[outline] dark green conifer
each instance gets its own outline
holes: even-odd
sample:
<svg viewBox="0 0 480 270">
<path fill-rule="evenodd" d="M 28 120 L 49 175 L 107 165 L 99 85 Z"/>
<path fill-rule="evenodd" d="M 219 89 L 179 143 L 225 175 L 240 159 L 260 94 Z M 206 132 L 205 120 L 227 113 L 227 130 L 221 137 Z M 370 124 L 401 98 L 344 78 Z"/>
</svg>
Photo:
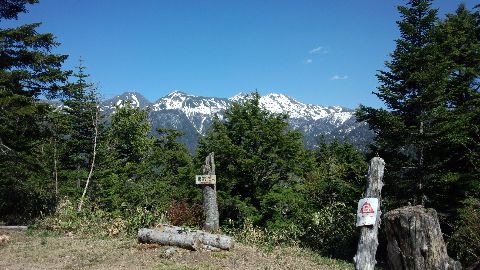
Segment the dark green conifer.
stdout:
<svg viewBox="0 0 480 270">
<path fill-rule="evenodd" d="M 220 217 L 238 220 L 248 218 L 255 222 L 266 223 L 268 209 L 262 209 L 262 201 L 268 193 L 284 188 L 292 188 L 295 183 L 299 182 L 311 164 L 303 145 L 300 132 L 291 130 L 286 120 L 288 115 L 270 113 L 261 107 L 259 103 L 260 97 L 258 93 L 254 93 L 241 103 L 234 103 L 225 113 L 223 120 L 215 119 L 213 125 L 205 138 L 201 140 L 197 155 L 198 163 L 202 164 L 205 156 L 211 152 L 215 152 L 216 172 L 219 181 L 218 186 L 220 201 L 222 205 L 219 210 L 224 212 Z"/>
<path fill-rule="evenodd" d="M 381 71 L 377 75 L 380 85 L 375 93 L 385 104 L 386 109 L 377 109 L 365 107 L 361 107 L 357 114 L 360 120 L 366 120 L 377 134 L 374 151 L 386 160 L 388 173 L 386 179 L 388 183 L 387 188 L 391 188 L 390 198 L 396 198 L 398 203 L 409 201 L 416 203 L 424 203 L 428 199 L 426 193 L 432 180 L 429 176 L 431 163 L 429 163 L 434 154 L 430 149 L 429 144 L 433 143 L 426 138 L 432 131 L 431 115 L 433 110 L 443 103 L 441 93 L 445 83 L 444 61 L 438 56 L 436 45 L 433 41 L 433 31 L 437 18 L 437 11 L 431 8 L 431 0 L 413 0 L 406 6 L 398 7 L 402 19 L 398 23 L 400 34 L 395 51 L 391 55 L 391 60 L 386 62 L 386 71 Z"/>
<path fill-rule="evenodd" d="M 60 44 L 54 40 L 53 34 L 39 34 L 36 30 L 41 24 L 35 23 L 20 26 L 15 28 L 0 28 L 0 173 L 1 177 L 0 182 L 0 216 L 8 220 L 10 216 L 13 222 L 18 218 L 28 220 L 49 209 L 54 202 L 54 189 L 52 183 L 50 158 L 46 155 L 50 140 L 50 127 L 48 119 L 52 109 L 47 103 L 38 102 L 37 98 L 41 95 L 49 97 L 62 94 L 65 89 L 65 83 L 70 73 L 61 69 L 62 64 L 68 56 L 52 54 L 51 50 Z M 16 19 L 19 12 L 26 12 L 26 5 L 38 2 L 34 0 L 6 0 L 1 2 L 0 9 L 0 20 Z"/>
<path fill-rule="evenodd" d="M 63 172 L 65 179 L 67 177 L 66 186 L 72 189 L 71 192 L 80 191 L 81 184 L 86 178 L 91 165 L 95 132 L 95 126 L 97 126 L 98 130 L 102 130 L 101 123 L 99 98 L 96 87 L 92 83 L 86 82 L 89 75 L 85 73 L 85 67 L 81 58 L 77 71 L 73 75 L 76 81 L 68 85 L 68 94 L 62 99 L 63 103 L 63 110 L 66 124 L 64 128 L 63 135 L 60 139 L 64 144 L 64 150 L 62 161 Z"/>
</svg>

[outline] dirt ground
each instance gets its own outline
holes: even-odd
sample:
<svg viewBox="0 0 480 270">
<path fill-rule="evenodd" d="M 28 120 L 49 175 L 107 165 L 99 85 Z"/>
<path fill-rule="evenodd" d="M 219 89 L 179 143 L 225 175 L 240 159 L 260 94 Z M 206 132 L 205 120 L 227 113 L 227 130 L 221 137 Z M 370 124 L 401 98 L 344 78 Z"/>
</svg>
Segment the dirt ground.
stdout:
<svg viewBox="0 0 480 270">
<path fill-rule="evenodd" d="M 0 235 L 8 235 L 9 241 L 5 244 L 0 244 L 0 269 L 10 270 L 29 269 L 176 269 L 180 270 L 195 269 L 343 269 L 352 269 L 352 265 L 320 257 L 310 252 L 297 248 L 275 248 L 269 251 L 240 244 L 236 244 L 232 251 L 216 252 L 203 252 L 178 249 L 170 256 L 164 252 L 170 247 L 162 247 L 154 245 L 146 245 L 138 244 L 135 239 L 109 238 L 102 239 L 81 237 L 73 235 L 56 236 L 45 232 L 38 232 L 30 233 L 14 231 L 0 231 Z"/>
</svg>

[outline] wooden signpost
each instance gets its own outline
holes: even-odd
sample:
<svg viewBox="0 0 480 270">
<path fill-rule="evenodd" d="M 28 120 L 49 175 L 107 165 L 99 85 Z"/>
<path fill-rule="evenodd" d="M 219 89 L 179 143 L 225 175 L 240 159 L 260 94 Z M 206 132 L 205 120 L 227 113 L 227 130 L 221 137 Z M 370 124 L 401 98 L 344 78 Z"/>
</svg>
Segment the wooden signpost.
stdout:
<svg viewBox="0 0 480 270">
<path fill-rule="evenodd" d="M 205 219 L 204 226 L 204 230 L 193 231 L 180 227 L 171 226 L 165 224 L 156 229 L 143 228 L 138 231 L 138 241 L 141 243 L 155 243 L 163 245 L 175 246 L 193 250 L 208 250 L 212 251 L 229 250 L 233 248 L 234 242 L 232 238 L 228 236 L 219 234 L 213 234 L 219 231 L 219 216 L 216 193 L 216 180 L 214 158 L 214 153 L 212 152 L 205 158 L 205 163 L 202 167 L 203 175 L 197 175 L 195 179 L 196 184 L 200 185 L 203 190 L 203 204 Z"/>
<path fill-rule="evenodd" d="M 364 196 L 366 197 L 359 201 L 359 206 L 357 212 L 357 226 L 361 226 L 359 239 L 357 248 L 357 252 L 354 258 L 355 268 L 358 270 L 374 270 L 376 262 L 375 257 L 378 245 L 378 231 L 380 224 L 380 217 L 381 213 L 380 209 L 381 195 L 381 190 L 383 186 L 382 178 L 383 179 L 385 163 L 384 160 L 378 157 L 373 157 L 370 163 L 367 180 L 367 187 Z"/>
<path fill-rule="evenodd" d="M 213 233 L 219 231 L 219 216 L 216 193 L 216 180 L 214 158 L 214 153 L 212 152 L 205 158 L 205 163 L 202 167 L 203 175 L 196 175 L 196 184 L 202 185 L 203 191 L 203 206 L 205 218 L 204 227 L 205 231 Z"/>
</svg>

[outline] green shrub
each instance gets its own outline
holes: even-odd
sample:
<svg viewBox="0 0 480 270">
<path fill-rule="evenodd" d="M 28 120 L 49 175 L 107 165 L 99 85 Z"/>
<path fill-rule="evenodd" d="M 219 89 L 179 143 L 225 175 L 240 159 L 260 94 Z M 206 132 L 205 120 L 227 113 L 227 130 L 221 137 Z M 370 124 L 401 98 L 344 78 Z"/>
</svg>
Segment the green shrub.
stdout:
<svg viewBox="0 0 480 270">
<path fill-rule="evenodd" d="M 288 246 L 295 245 L 299 244 L 295 236 L 291 238 L 292 234 L 286 230 L 289 228 L 281 228 L 271 229 L 254 225 L 250 220 L 247 219 L 242 221 L 240 225 L 232 220 L 228 220 L 224 226 L 222 227 L 222 231 L 226 234 L 233 236 L 235 240 L 247 245 L 252 245 L 263 248 L 270 249 L 277 246 L 282 246 L 286 245 Z"/>
<path fill-rule="evenodd" d="M 352 207 L 340 202 L 333 202 L 333 203 L 326 205 L 317 212 L 313 213 L 310 220 L 303 241 L 310 247 L 315 250 L 317 250 L 323 255 L 332 256 L 336 258 L 351 259 L 356 249 L 355 211 L 352 211 Z"/>
<path fill-rule="evenodd" d="M 480 260 L 480 200 L 476 198 L 469 198 L 463 202 L 463 206 L 459 211 L 458 219 L 455 225 L 455 230 L 448 243 L 449 254 L 454 256 L 457 259 L 461 261 L 464 266 L 468 266 Z"/>
<path fill-rule="evenodd" d="M 135 235 L 138 229 L 144 227 L 152 227 L 157 224 L 166 222 L 164 214 L 146 209 L 147 208 L 137 207 L 133 209 L 127 209 L 123 211 L 109 212 L 102 209 L 92 202 L 86 201 L 82 212 L 78 212 L 75 203 L 65 197 L 57 206 L 55 213 L 37 222 L 36 229 L 55 231 L 61 233 L 70 233 L 84 235 L 107 236 L 116 236 Z"/>
</svg>

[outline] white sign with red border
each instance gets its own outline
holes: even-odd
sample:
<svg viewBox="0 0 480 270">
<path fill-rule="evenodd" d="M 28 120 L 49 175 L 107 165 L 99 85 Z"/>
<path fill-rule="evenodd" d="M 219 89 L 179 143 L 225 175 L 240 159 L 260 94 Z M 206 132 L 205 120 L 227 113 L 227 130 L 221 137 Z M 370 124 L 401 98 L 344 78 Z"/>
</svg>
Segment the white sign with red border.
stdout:
<svg viewBox="0 0 480 270">
<path fill-rule="evenodd" d="M 361 226 L 374 225 L 376 221 L 379 203 L 378 198 L 364 198 L 359 201 L 357 210 L 357 214 L 356 225 L 357 227 Z"/>
</svg>

